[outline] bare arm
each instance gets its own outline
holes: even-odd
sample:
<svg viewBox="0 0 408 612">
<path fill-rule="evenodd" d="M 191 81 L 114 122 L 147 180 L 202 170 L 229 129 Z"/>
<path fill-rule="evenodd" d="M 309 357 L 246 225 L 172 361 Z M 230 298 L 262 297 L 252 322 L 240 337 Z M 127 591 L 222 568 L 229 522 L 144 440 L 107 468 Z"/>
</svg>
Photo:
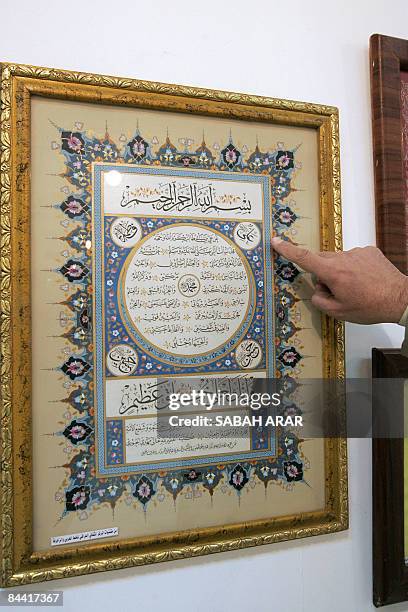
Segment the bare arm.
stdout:
<svg viewBox="0 0 408 612">
<path fill-rule="evenodd" d="M 338 319 L 361 324 L 370 324 L 388 322 L 395 323 L 399 322 L 408 304 L 408 277 L 403 274 L 375 247 L 356 248 L 349 251 L 339 252 L 323 252 L 315 253 L 278 238 L 272 238 L 272 245 L 274 250 L 306 271 L 315 275 L 318 279 L 311 302 L 320 310 Z"/>
</svg>

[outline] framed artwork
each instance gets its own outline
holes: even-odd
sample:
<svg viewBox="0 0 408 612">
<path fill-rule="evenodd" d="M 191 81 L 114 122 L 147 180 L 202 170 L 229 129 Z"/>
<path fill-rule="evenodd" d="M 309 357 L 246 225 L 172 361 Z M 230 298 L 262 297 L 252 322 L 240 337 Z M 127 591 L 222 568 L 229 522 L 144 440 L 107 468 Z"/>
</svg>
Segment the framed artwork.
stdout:
<svg viewBox="0 0 408 612">
<path fill-rule="evenodd" d="M 408 273 L 408 203 L 406 190 L 408 177 L 408 41 L 378 34 L 373 34 L 370 39 L 371 86 L 373 138 L 377 244 L 384 254 L 404 273 Z"/>
<path fill-rule="evenodd" d="M 227 375 L 241 385 L 248 377 L 281 378 L 294 393 L 302 378 L 344 377 L 343 324 L 319 315 L 311 306 L 308 277 L 289 262 L 274 256 L 268 242 L 276 233 L 316 249 L 341 249 L 338 111 L 332 107 L 232 93 L 4 63 L 1 69 L 1 462 L 2 586 L 8 586 L 189 557 L 343 530 L 348 526 L 346 440 L 339 439 L 303 440 L 298 430 L 281 436 L 277 428 L 268 439 L 253 432 L 237 446 L 222 440 L 213 446 L 157 439 L 157 388 L 179 377 L 197 376 L 206 384 L 220 385 Z M 302 410 L 294 401 L 281 407 L 288 414 Z"/>
<path fill-rule="evenodd" d="M 373 417 L 380 419 L 382 436 L 373 438 L 373 581 L 374 605 L 381 606 L 408 600 L 408 529 L 407 512 L 408 490 L 408 440 L 402 437 L 390 437 L 390 428 L 396 426 L 396 422 L 401 424 L 402 430 L 406 412 L 407 400 L 407 388 L 401 380 L 397 390 L 393 390 L 396 396 L 393 406 L 393 424 L 380 418 L 384 408 L 378 394 L 373 393 Z M 408 360 L 398 349 L 373 349 L 373 377 L 379 379 L 393 378 L 408 379 Z"/>
</svg>

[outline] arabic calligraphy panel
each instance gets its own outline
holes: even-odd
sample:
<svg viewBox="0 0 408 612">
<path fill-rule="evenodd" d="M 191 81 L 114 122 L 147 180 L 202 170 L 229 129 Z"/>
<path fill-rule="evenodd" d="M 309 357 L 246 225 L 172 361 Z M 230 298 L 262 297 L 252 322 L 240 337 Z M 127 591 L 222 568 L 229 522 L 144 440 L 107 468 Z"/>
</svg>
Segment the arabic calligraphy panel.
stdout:
<svg viewBox="0 0 408 612">
<path fill-rule="evenodd" d="M 316 249 L 320 243 L 318 144 L 317 131 L 305 128 L 132 108 L 121 108 L 34 97 L 32 101 L 32 226 L 33 348 L 34 544 L 37 551 L 49 551 L 51 538 L 60 538 L 58 549 L 64 550 L 64 537 L 102 530 L 118 529 L 111 541 L 223 525 L 322 510 L 325 503 L 324 443 L 272 436 L 265 440 L 248 436 L 189 440 L 189 449 L 175 438 L 171 444 L 153 438 L 154 422 L 160 409 L 159 392 L 166 384 L 193 378 L 215 391 L 227 383 L 243 391 L 253 378 L 276 376 L 292 378 L 320 377 L 323 369 L 323 343 L 320 316 L 310 308 L 308 285 L 300 271 L 283 260 L 274 260 L 268 244 L 274 232 Z"/>
</svg>

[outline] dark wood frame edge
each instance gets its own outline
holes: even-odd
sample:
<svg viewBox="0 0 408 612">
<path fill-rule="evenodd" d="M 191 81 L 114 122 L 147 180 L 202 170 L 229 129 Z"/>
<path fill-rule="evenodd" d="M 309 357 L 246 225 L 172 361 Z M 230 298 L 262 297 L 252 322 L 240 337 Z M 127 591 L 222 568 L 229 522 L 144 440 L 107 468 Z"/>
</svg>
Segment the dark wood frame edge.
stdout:
<svg viewBox="0 0 408 612">
<path fill-rule="evenodd" d="M 404 562 L 404 475 L 401 469 L 404 457 L 404 438 L 385 438 L 375 437 L 375 429 L 372 443 L 373 477 L 372 501 L 373 505 L 373 602 L 376 607 L 408 600 L 408 568 Z M 399 349 L 374 349 L 372 350 L 373 366 L 373 378 L 408 378 L 408 358 L 402 355 Z M 404 405 L 404 392 L 402 386 L 399 392 L 398 405 L 394 408 L 401 411 L 396 417 L 403 419 Z M 381 407 L 375 393 L 373 392 L 373 423 Z"/>
<path fill-rule="evenodd" d="M 405 182 L 402 156 L 401 135 L 400 72 L 408 69 L 408 41 L 378 34 L 373 34 L 370 39 L 370 59 L 374 169 L 377 239 L 377 245 L 390 260 L 395 265 L 404 273 L 408 273 L 408 207 L 406 203 Z"/>
</svg>

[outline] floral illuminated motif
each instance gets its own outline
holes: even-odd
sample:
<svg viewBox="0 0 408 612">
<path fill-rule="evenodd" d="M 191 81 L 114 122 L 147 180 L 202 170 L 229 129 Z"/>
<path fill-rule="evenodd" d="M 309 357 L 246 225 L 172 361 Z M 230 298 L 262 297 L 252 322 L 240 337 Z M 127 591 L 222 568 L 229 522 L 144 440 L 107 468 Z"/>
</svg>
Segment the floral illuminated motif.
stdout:
<svg viewBox="0 0 408 612">
<path fill-rule="evenodd" d="M 77 217 L 81 217 L 85 213 L 89 211 L 89 207 L 87 203 L 82 200 L 78 197 L 70 195 L 65 201 L 61 203 L 60 208 L 69 218 L 73 219 Z"/>
<path fill-rule="evenodd" d="M 196 149 L 195 154 L 197 160 L 197 164 L 201 167 L 205 168 L 210 167 L 215 163 L 215 159 L 210 149 L 207 147 L 203 135 L 203 139 L 201 145 Z"/>
<path fill-rule="evenodd" d="M 202 484 L 205 489 L 207 489 L 211 496 L 213 495 L 215 489 L 223 477 L 222 472 L 214 466 L 209 468 L 203 473 L 202 478 Z"/>
<path fill-rule="evenodd" d="M 289 227 L 296 221 L 297 217 L 295 213 L 287 206 L 284 208 L 277 208 L 274 212 L 274 219 L 279 223 L 284 226 Z"/>
<path fill-rule="evenodd" d="M 248 479 L 246 470 L 239 464 L 231 471 L 229 482 L 237 491 L 241 491 L 247 483 Z"/>
<path fill-rule="evenodd" d="M 188 473 L 184 475 L 185 479 L 191 482 L 193 482 L 198 481 L 201 477 L 201 472 L 194 470 L 196 469 L 191 469 Z"/>
<path fill-rule="evenodd" d="M 269 162 L 270 164 L 268 154 L 261 152 L 259 148 L 258 144 L 257 144 L 254 152 L 248 157 L 247 164 L 251 171 L 258 172 L 268 168 Z"/>
<path fill-rule="evenodd" d="M 83 251 L 86 247 L 87 241 L 89 241 L 91 237 L 89 232 L 85 229 L 80 227 L 74 230 L 69 234 L 65 237 L 65 241 L 73 248 L 78 251 Z"/>
<path fill-rule="evenodd" d="M 231 170 L 237 168 L 242 167 L 242 155 L 240 151 L 236 147 L 233 143 L 231 134 L 230 136 L 229 143 L 225 148 L 221 150 L 220 155 L 220 163 L 221 167 L 224 166 Z"/>
<path fill-rule="evenodd" d="M 89 335 L 88 330 L 83 327 L 79 326 L 74 326 L 62 335 L 69 340 L 75 345 L 79 348 L 85 348 L 89 341 Z"/>
<path fill-rule="evenodd" d="M 67 403 L 71 406 L 70 407 L 82 414 L 82 413 L 87 414 L 89 413 L 92 406 L 92 402 L 93 400 L 91 392 L 89 390 L 85 391 L 82 387 L 80 387 L 73 390 L 68 397 L 60 400 Z"/>
<path fill-rule="evenodd" d="M 301 481 L 303 478 L 303 466 L 300 462 L 293 461 L 289 462 L 284 462 L 284 472 L 287 482 L 297 481 Z"/>
<path fill-rule="evenodd" d="M 194 142 L 194 140 L 188 137 L 184 137 L 179 139 L 180 144 L 184 145 L 184 150 L 176 155 L 176 160 L 179 165 L 186 168 L 197 164 L 197 160 L 195 154 L 191 153 L 189 149 Z"/>
<path fill-rule="evenodd" d="M 276 271 L 277 274 L 282 280 L 287 281 L 292 283 L 297 277 L 300 273 L 297 267 L 291 262 L 283 262 L 279 264 L 279 265 Z"/>
<path fill-rule="evenodd" d="M 291 347 L 286 349 L 278 355 L 278 360 L 285 366 L 289 366 L 293 368 L 296 366 L 301 359 L 301 356 L 294 347 Z"/>
<path fill-rule="evenodd" d="M 62 335 L 65 337 L 77 346 L 85 346 L 89 343 L 91 334 L 91 314 L 88 294 L 83 293 L 80 289 L 67 300 L 61 303 L 70 309 L 73 314 L 73 316 L 66 319 L 60 320 L 61 325 L 66 326 L 67 322 L 72 323 L 71 327 Z"/>
<path fill-rule="evenodd" d="M 172 496 L 175 501 L 178 495 L 182 491 L 184 486 L 184 482 L 183 475 L 178 472 L 169 472 L 163 477 L 162 483 L 164 487 Z"/>
<path fill-rule="evenodd" d="M 274 480 L 278 480 L 279 476 L 279 472 L 277 466 L 269 462 L 259 462 L 255 469 L 255 473 L 259 479 L 263 482 L 266 488 L 269 483 Z"/>
<path fill-rule="evenodd" d="M 281 173 L 281 174 L 277 176 L 272 184 L 272 189 L 271 189 L 273 197 L 278 201 L 282 201 L 285 198 L 290 194 L 292 189 L 291 185 L 291 181 L 285 172 L 285 174 Z"/>
<path fill-rule="evenodd" d="M 62 434 L 73 443 L 72 444 L 76 445 L 82 442 L 90 435 L 93 430 L 84 422 L 80 422 L 74 419 L 65 429 Z"/>
<path fill-rule="evenodd" d="M 90 160 L 81 156 L 76 156 L 76 159 L 72 159 L 70 164 L 67 168 L 64 177 L 74 186 L 78 188 L 85 189 L 91 186 L 91 164 Z"/>
<path fill-rule="evenodd" d="M 292 433 L 285 433 L 281 435 L 281 443 L 282 447 L 286 448 L 286 455 L 291 459 L 298 454 L 299 446 L 299 439 Z"/>
<path fill-rule="evenodd" d="M 89 153 L 90 158 L 94 161 L 102 161 L 108 163 L 116 161 L 119 155 L 119 151 L 116 145 L 109 135 L 107 125 L 106 127 L 105 137 L 101 140 L 94 138 L 90 141 L 85 141 L 85 146 Z"/>
<path fill-rule="evenodd" d="M 135 490 L 133 494 L 143 505 L 147 504 L 147 503 L 155 493 L 153 486 L 153 484 L 150 479 L 146 476 L 142 476 L 136 485 Z"/>
<path fill-rule="evenodd" d="M 294 304 L 298 301 L 298 298 L 285 288 L 282 288 L 279 293 L 277 297 L 275 302 L 281 310 L 282 316 L 277 315 L 279 319 L 282 320 L 286 318 Z"/>
<path fill-rule="evenodd" d="M 99 484 L 98 488 L 95 490 L 94 494 L 99 503 L 107 502 L 113 509 L 117 502 L 123 494 L 125 490 L 124 483 L 118 478 L 110 478 L 110 479 Z"/>
<path fill-rule="evenodd" d="M 283 404 L 281 409 L 280 411 L 282 415 L 286 418 L 287 417 L 293 417 L 301 414 L 301 412 L 299 408 L 296 404 L 292 403 L 290 404 Z"/>
<path fill-rule="evenodd" d="M 89 294 L 78 289 L 75 293 L 70 296 L 67 300 L 61 303 L 66 305 L 73 311 L 79 311 L 85 308 L 89 305 Z"/>
<path fill-rule="evenodd" d="M 289 322 L 283 322 L 279 327 L 279 334 L 282 339 L 286 341 L 290 340 L 290 338 L 294 336 L 299 330 L 293 323 Z"/>
<path fill-rule="evenodd" d="M 83 280 L 89 273 L 89 269 L 83 264 L 79 261 L 75 261 L 70 259 L 60 268 L 61 273 L 71 282 L 78 282 Z"/>
<path fill-rule="evenodd" d="M 177 163 L 184 167 L 188 167 L 196 164 L 196 162 L 195 158 L 191 155 L 187 153 L 184 153 L 184 154 L 177 156 Z"/>
<path fill-rule="evenodd" d="M 294 168 L 294 155 L 293 151 L 278 151 L 276 155 L 276 159 L 275 164 L 277 170 L 288 170 Z"/>
<path fill-rule="evenodd" d="M 81 133 L 77 132 L 72 132 L 62 131 L 61 136 L 62 145 L 61 146 L 63 151 L 65 151 L 70 154 L 81 155 L 85 152 L 85 143 Z"/>
<path fill-rule="evenodd" d="M 178 152 L 177 149 L 171 142 L 168 135 L 167 135 L 165 143 L 160 147 L 157 153 L 157 159 L 164 165 L 176 165 L 176 157 Z"/>
<path fill-rule="evenodd" d="M 111 419 L 107 421 L 106 428 L 106 439 L 107 461 L 110 465 L 116 465 L 124 463 L 123 436 L 122 422 L 119 420 Z"/>
<path fill-rule="evenodd" d="M 139 163 L 149 161 L 152 159 L 152 156 L 149 143 L 144 139 L 140 133 L 139 128 L 137 130 L 133 138 L 127 144 L 124 157 L 126 161 L 134 161 Z"/>
<path fill-rule="evenodd" d="M 85 347 L 89 340 L 87 332 L 81 327 L 77 327 L 74 329 L 72 329 L 62 335 L 70 340 L 74 344 L 79 347 Z"/>
<path fill-rule="evenodd" d="M 80 486 L 66 492 L 66 510 L 71 511 L 82 510 L 86 508 L 89 502 L 90 498 L 90 488 L 87 486 Z"/>
<path fill-rule="evenodd" d="M 72 380 L 83 376 L 90 369 L 90 365 L 82 359 L 71 356 L 61 367 L 62 371 Z"/>
</svg>

